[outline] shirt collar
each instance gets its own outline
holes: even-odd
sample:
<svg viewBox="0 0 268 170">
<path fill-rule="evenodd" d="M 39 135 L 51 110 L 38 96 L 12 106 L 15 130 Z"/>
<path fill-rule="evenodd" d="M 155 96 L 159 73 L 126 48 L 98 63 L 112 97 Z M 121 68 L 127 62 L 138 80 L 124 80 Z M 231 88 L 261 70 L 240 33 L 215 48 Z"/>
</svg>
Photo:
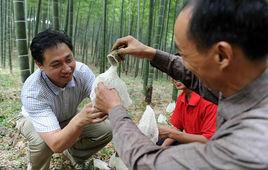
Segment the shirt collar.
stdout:
<svg viewBox="0 0 268 170">
<path fill-rule="evenodd" d="M 64 91 L 66 88 L 70 88 L 75 87 L 75 84 L 74 77 L 73 75 L 71 82 L 70 80 L 64 88 L 59 87 L 52 82 L 51 81 L 45 73 L 46 72 L 41 71 L 42 76 L 45 82 L 51 91 L 56 95 L 58 95 L 60 91 Z"/>
<path fill-rule="evenodd" d="M 181 96 L 182 94 L 181 102 L 182 100 L 182 102 L 187 104 L 191 106 L 196 106 L 199 102 L 201 97 L 196 93 L 194 92 L 191 93 L 191 96 L 188 102 L 186 102 L 186 93 L 184 92 L 182 92 Z"/>
<path fill-rule="evenodd" d="M 248 110 L 249 110 L 264 99 L 264 98 L 268 96 L 268 67 L 263 74 L 253 82 L 249 84 L 249 85 L 242 89 L 237 93 L 231 96 L 226 98 L 222 98 L 219 103 L 218 112 L 221 116 L 222 116 L 227 120 L 232 118 Z"/>
</svg>

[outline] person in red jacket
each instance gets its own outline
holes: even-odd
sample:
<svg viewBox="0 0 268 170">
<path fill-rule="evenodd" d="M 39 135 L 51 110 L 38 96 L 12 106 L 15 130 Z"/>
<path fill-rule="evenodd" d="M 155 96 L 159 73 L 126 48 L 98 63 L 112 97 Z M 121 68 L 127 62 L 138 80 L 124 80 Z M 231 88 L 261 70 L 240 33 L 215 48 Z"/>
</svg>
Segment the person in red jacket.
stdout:
<svg viewBox="0 0 268 170">
<path fill-rule="evenodd" d="M 173 82 L 179 90 L 182 90 L 182 93 L 178 96 L 175 109 L 171 115 L 170 122 L 173 126 L 172 128 L 163 125 L 159 126 L 159 133 L 161 140 L 165 139 L 161 146 L 166 146 L 171 145 L 175 143 L 187 143 L 196 142 L 205 143 L 212 137 L 216 130 L 216 119 L 217 105 L 214 104 L 206 100 L 196 93 L 186 88 L 186 86 L 182 83 L 174 80 Z"/>
</svg>

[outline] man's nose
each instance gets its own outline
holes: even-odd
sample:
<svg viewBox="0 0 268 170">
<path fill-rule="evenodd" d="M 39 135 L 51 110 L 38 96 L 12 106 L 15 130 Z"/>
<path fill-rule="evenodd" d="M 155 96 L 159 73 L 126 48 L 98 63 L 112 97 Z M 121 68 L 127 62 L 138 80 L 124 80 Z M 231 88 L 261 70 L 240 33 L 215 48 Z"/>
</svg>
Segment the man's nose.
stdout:
<svg viewBox="0 0 268 170">
<path fill-rule="evenodd" d="M 70 66 L 68 64 L 64 63 L 63 65 L 62 72 L 64 73 L 68 73 L 72 70 Z"/>
</svg>

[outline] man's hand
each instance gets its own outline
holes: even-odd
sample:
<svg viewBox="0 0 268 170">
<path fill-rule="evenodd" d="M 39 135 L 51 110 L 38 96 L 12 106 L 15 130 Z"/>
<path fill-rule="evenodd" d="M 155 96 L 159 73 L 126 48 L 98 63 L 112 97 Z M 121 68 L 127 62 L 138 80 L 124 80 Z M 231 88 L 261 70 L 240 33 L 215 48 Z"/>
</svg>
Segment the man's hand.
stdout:
<svg viewBox="0 0 268 170">
<path fill-rule="evenodd" d="M 39 133 L 39 134 L 46 143 L 52 150 L 52 151 L 56 153 L 60 153 L 64 151 L 66 149 L 72 146 L 77 140 L 77 139 L 81 134 L 84 127 L 85 126 L 89 124 L 98 123 L 103 121 L 108 117 L 107 113 L 104 113 L 97 110 L 93 108 L 91 104 L 87 104 L 79 113 L 71 119 L 71 120 L 63 129 L 50 132 Z"/>
<path fill-rule="evenodd" d="M 77 119 L 79 126 L 84 127 L 84 126 L 89 124 L 98 123 L 103 121 L 108 117 L 107 113 L 103 112 L 100 111 L 92 107 L 92 104 L 87 104 L 75 117 L 75 119 Z"/>
<path fill-rule="evenodd" d="M 114 50 L 118 50 L 118 54 L 122 56 L 129 54 L 130 55 L 136 56 L 140 58 L 146 58 L 151 60 L 154 58 L 156 51 L 154 48 L 147 46 L 140 42 L 138 40 L 131 36 L 127 36 L 119 39 L 117 39 L 112 48 L 112 52 Z"/>
<path fill-rule="evenodd" d="M 170 138 L 171 134 L 174 133 L 178 133 L 179 131 L 179 130 L 175 128 L 171 128 L 167 126 L 163 125 L 159 125 L 161 126 L 158 126 L 159 132 L 159 137 L 162 139 Z"/>
<path fill-rule="evenodd" d="M 96 91 L 96 96 L 95 107 L 99 110 L 106 113 L 110 113 L 115 106 L 121 105 L 121 100 L 119 96 L 117 91 L 114 89 L 108 89 L 103 83 L 99 83 L 97 88 Z"/>
</svg>

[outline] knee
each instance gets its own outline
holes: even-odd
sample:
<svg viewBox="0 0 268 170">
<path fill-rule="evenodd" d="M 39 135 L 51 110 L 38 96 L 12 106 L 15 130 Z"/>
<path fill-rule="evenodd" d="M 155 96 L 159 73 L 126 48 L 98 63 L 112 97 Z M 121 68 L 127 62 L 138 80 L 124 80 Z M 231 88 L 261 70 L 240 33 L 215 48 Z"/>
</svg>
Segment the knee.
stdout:
<svg viewBox="0 0 268 170">
<path fill-rule="evenodd" d="M 112 139 L 112 131 L 110 127 L 111 126 L 107 126 L 106 130 L 105 128 L 105 133 L 101 136 L 103 137 L 101 137 L 104 142 L 105 143 L 109 143 Z"/>
<path fill-rule="evenodd" d="M 104 121 L 100 129 L 99 130 L 99 136 L 97 137 L 99 141 L 104 141 L 102 142 L 106 144 L 109 143 L 112 139 L 112 130 L 110 124 L 110 122 L 106 120 L 107 121 Z"/>
<path fill-rule="evenodd" d="M 107 139 L 108 137 L 110 142 L 112 139 L 112 129 L 109 121 L 106 121 L 107 127 Z"/>
<path fill-rule="evenodd" d="M 35 140 L 30 141 L 28 146 L 29 148 L 29 157 L 31 165 L 33 170 L 42 169 L 49 169 L 50 161 L 52 154 L 53 156 L 53 151 L 49 148 L 45 142 L 38 139 L 37 141 L 37 139 Z"/>
<path fill-rule="evenodd" d="M 31 152 L 37 152 L 42 153 L 53 154 L 53 152 L 43 140 L 39 137 L 40 138 L 36 138 L 30 141 L 29 142 L 29 146 L 28 144 L 30 151 Z"/>
<path fill-rule="evenodd" d="M 112 139 L 112 131 L 113 130 L 109 129 L 108 128 L 107 135 L 106 134 L 108 142 L 110 142 Z"/>
</svg>

